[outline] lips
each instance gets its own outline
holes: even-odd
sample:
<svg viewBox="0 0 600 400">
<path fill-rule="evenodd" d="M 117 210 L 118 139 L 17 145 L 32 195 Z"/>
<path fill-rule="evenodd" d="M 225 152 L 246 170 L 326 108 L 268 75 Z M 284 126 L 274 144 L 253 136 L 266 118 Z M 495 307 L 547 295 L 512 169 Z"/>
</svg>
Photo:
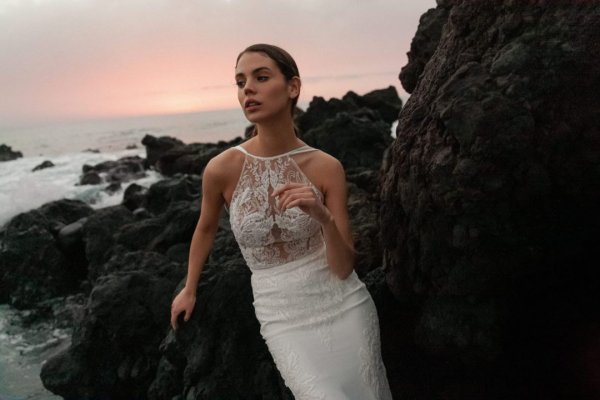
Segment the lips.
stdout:
<svg viewBox="0 0 600 400">
<path fill-rule="evenodd" d="M 247 108 L 254 106 L 256 106 L 262 104 L 254 100 L 249 99 L 249 100 L 246 101 L 244 105 L 246 109 Z"/>
</svg>

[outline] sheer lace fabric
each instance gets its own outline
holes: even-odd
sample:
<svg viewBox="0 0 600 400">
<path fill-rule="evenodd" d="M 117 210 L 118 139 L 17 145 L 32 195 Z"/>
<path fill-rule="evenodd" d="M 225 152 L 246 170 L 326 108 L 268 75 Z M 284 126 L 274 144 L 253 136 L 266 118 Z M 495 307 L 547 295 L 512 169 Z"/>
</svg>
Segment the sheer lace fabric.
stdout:
<svg viewBox="0 0 600 400">
<path fill-rule="evenodd" d="M 296 259 L 313 252 L 325 244 L 319 222 L 302 211 L 296 206 L 280 212 L 277 207 L 278 200 L 270 195 L 277 186 L 292 182 L 309 185 L 322 203 L 323 195 L 308 179 L 291 156 L 291 152 L 280 157 L 262 157 L 250 156 L 247 152 L 240 177 L 232 195 L 230 207 L 230 225 L 243 255 L 251 269 L 269 268 Z M 303 146 L 292 153 L 317 150 L 313 148 Z"/>
</svg>

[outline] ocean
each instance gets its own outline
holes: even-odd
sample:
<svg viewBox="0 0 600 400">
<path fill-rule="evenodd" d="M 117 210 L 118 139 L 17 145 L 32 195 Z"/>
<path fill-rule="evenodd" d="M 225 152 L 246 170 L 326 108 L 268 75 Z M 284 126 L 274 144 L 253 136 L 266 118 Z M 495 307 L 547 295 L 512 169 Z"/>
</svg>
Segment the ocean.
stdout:
<svg viewBox="0 0 600 400">
<path fill-rule="evenodd" d="M 176 137 L 185 143 L 202 142 L 215 142 L 219 140 L 230 140 L 243 135 L 245 127 L 249 124 L 240 109 L 214 111 L 164 116 L 154 116 L 58 124 L 20 128 L 0 128 L 0 143 L 10 146 L 12 150 L 23 152 L 23 157 L 12 161 L 0 162 L 0 227 L 18 213 L 36 208 L 47 202 L 63 198 L 80 199 L 89 203 L 92 207 L 99 208 L 120 203 L 122 196 L 122 191 L 110 196 L 101 190 L 108 185 L 76 186 L 84 164 L 94 164 L 127 156 L 138 155 L 145 158 L 145 149 L 140 142 L 145 135 Z M 146 187 L 160 178 L 159 174 L 148 170 L 148 177 L 134 182 Z M 49 159 L 56 166 L 32 172 L 32 168 Z M 89 149 L 98 150 L 99 154 L 85 150 Z M 133 149 L 127 149 L 128 145 L 138 147 Z"/>
</svg>

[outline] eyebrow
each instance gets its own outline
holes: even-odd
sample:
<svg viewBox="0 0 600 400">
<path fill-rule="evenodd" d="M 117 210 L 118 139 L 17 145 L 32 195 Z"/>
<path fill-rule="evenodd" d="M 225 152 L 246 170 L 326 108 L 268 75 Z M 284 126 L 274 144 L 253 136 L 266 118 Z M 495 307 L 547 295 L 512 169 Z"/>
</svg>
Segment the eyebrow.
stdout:
<svg viewBox="0 0 600 400">
<path fill-rule="evenodd" d="M 252 74 L 254 74 L 264 69 L 271 71 L 270 68 L 266 67 L 267 66 L 262 66 L 257 68 L 252 71 Z M 235 75 L 236 78 L 240 76 L 244 76 L 244 74 L 240 72 Z"/>
</svg>

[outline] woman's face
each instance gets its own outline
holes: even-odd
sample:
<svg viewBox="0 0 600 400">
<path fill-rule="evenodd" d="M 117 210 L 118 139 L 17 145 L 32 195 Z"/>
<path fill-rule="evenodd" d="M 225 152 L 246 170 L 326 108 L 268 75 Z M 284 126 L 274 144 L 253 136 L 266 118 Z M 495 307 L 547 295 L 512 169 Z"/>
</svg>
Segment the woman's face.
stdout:
<svg viewBox="0 0 600 400">
<path fill-rule="evenodd" d="M 238 100 L 248 120 L 255 123 L 282 116 L 284 113 L 291 117 L 290 108 L 291 98 L 297 96 L 298 87 L 293 79 L 294 84 L 289 84 L 273 59 L 260 52 L 245 52 L 240 58 L 235 70 L 235 80 L 238 87 Z M 258 105 L 246 104 L 250 101 L 256 101 Z"/>
</svg>

